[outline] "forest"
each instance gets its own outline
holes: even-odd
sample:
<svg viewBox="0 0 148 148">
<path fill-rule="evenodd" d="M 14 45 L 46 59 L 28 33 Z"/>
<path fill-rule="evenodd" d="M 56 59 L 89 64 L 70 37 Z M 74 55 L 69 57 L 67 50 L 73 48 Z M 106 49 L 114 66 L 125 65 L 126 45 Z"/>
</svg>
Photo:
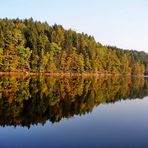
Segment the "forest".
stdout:
<svg viewBox="0 0 148 148">
<path fill-rule="evenodd" d="M 56 25 L 51 26 L 46 22 L 34 21 L 32 18 L 23 20 L 19 19 L 0 19 L 0 72 L 10 72 L 45 73 L 80 73 L 111 74 L 135 75 L 139 75 L 148 74 L 148 53 L 135 51 L 136 50 L 126 50 L 120 49 L 116 47 L 110 46 L 105 46 L 100 43 L 96 42 L 93 36 L 88 35 L 84 33 L 79 33 L 71 29 L 67 30 L 60 25 L 54 24 Z"/>
</svg>

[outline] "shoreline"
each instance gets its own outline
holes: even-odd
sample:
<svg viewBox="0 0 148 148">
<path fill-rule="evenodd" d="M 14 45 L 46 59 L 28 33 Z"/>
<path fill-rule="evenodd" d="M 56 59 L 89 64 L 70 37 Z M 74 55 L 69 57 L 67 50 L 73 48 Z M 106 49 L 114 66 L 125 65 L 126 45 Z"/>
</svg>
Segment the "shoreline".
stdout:
<svg viewBox="0 0 148 148">
<path fill-rule="evenodd" d="M 101 73 L 103 74 L 93 73 L 75 73 L 65 72 L 67 73 L 59 72 L 50 73 L 46 72 L 27 72 L 19 71 L 17 72 L 0 72 L 0 76 L 4 75 L 5 76 L 69 76 L 67 77 L 76 76 L 105 76 L 118 75 L 118 76 L 121 74 L 109 74 Z"/>
<path fill-rule="evenodd" d="M 20 71 L 14 72 L 10 71 L 12 72 L 0 72 L 0 76 L 60 76 L 64 77 L 64 76 L 68 77 L 81 76 L 87 77 L 90 76 L 88 77 L 97 76 L 103 77 L 110 76 L 133 76 L 138 77 L 136 76 L 141 77 L 148 77 L 148 75 L 143 75 L 137 74 L 139 75 L 125 74 L 121 74 L 117 73 L 119 74 L 111 73 L 90 73 L 92 72 L 88 73 L 90 72 L 86 73 L 87 72 L 81 73 L 75 73 L 65 72 L 67 73 L 61 72 L 56 72 L 52 73 L 44 72 L 32 72 Z"/>
</svg>

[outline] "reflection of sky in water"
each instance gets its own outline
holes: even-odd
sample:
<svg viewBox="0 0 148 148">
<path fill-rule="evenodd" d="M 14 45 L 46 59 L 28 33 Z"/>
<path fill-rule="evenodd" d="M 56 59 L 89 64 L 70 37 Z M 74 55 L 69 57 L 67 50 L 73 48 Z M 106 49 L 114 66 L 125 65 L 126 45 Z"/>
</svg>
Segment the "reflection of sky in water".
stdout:
<svg viewBox="0 0 148 148">
<path fill-rule="evenodd" d="M 148 119 L 147 115 L 148 111 L 148 97 L 146 97 L 142 100 L 137 99 L 133 100 L 119 101 L 113 104 L 112 103 L 108 104 L 101 105 L 93 109 L 92 113 L 87 114 L 82 116 L 75 116 L 69 119 L 63 119 L 58 123 L 52 124 L 48 122 L 43 126 L 41 125 L 31 127 L 29 130 L 25 127 L 26 128 L 19 127 L 13 128 L 15 127 L 10 127 L 0 128 L 0 147 L 22 147 L 26 148 L 31 147 L 81 147 L 137 147 L 148 147 L 148 143 L 147 139 L 148 135 Z"/>
</svg>

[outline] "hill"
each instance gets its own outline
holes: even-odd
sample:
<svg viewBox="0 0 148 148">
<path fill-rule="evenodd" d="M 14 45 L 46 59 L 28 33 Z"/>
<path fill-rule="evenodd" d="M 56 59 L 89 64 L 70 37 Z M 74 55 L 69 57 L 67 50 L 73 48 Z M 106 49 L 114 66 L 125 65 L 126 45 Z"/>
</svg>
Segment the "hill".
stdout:
<svg viewBox="0 0 148 148">
<path fill-rule="evenodd" d="M 34 21 L 32 18 L 23 20 L 17 19 L 9 19 L 0 19 L 0 72 L 15 72 L 22 71 L 35 72 L 58 73 L 86 73 L 109 74 L 116 74 L 135 75 L 148 74 L 148 54 L 144 52 L 140 52 L 131 50 L 125 50 L 110 46 L 105 46 L 95 41 L 94 37 L 83 33 L 78 33 L 73 30 L 65 30 L 61 25 L 57 25 L 49 26 L 47 22 Z"/>
</svg>

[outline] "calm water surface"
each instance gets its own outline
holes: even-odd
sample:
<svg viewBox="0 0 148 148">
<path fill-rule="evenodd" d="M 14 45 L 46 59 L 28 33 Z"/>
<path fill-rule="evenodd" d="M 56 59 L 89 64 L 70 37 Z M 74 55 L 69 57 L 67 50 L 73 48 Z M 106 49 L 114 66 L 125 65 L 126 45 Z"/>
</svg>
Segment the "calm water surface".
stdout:
<svg viewBox="0 0 148 148">
<path fill-rule="evenodd" d="M 135 147 L 148 147 L 148 82 L 148 78 L 129 78 L 131 77 L 123 78 L 82 78 L 80 77 L 74 78 L 34 77 L 19 78 L 15 77 L 1 77 L 0 80 L 0 147 L 11 147 L 16 148 L 20 147 L 25 148 L 33 147 L 38 148 L 44 148 L 48 147 L 57 148 L 76 148 L 80 147 L 88 148 L 99 147 L 103 148 L 114 147 L 120 148 Z"/>
</svg>

